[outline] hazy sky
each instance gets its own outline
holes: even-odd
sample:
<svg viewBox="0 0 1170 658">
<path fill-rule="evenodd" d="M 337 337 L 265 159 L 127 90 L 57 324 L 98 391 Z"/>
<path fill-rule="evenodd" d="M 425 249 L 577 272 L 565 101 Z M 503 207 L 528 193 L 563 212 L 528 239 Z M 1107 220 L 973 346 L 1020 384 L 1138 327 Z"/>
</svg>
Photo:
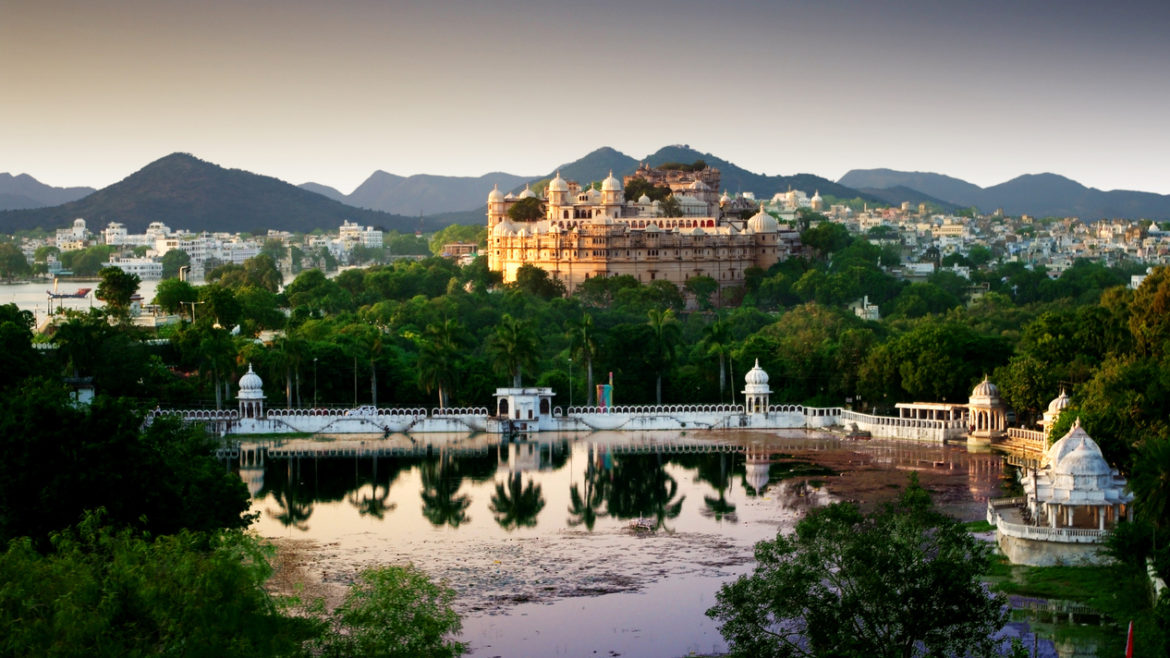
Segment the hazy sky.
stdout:
<svg viewBox="0 0 1170 658">
<path fill-rule="evenodd" d="M 815 173 L 835 180 L 851 168 L 885 167 L 946 173 L 987 187 L 1024 173 L 1056 172 L 1101 189 L 1125 187 L 1170 194 L 1170 2 L 1001 1 L 835 2 L 537 0 L 388 2 L 345 0 L 0 0 L 0 172 L 28 173 L 49 184 L 107 186 L 169 152 L 184 151 L 226 167 L 241 168 L 297 183 L 315 181 L 349 192 L 377 168 L 397 174 L 478 175 L 492 171 L 538 175 L 605 145 L 639 159 L 665 145 L 681 142 L 765 174 Z"/>
</svg>

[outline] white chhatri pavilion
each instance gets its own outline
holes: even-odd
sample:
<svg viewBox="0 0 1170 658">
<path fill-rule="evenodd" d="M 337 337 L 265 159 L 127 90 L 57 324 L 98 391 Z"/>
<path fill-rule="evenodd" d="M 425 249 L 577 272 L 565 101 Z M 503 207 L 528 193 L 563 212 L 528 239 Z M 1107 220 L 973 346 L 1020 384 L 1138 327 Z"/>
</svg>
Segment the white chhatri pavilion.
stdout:
<svg viewBox="0 0 1170 658">
<path fill-rule="evenodd" d="M 768 410 L 771 392 L 769 385 L 769 376 L 760 366 L 756 358 L 754 367 L 745 375 L 745 387 L 742 393 L 744 395 L 746 412 L 750 414 L 766 414 Z"/>
<path fill-rule="evenodd" d="M 1046 521 L 1050 528 L 1084 528 L 1104 530 L 1114 527 L 1120 518 L 1132 515 L 1133 494 L 1125 491 L 1126 481 L 1105 460 L 1099 447 L 1080 425 L 1078 420 L 1069 432 L 1047 450 L 1039 470 L 1025 474 L 1022 480 L 1029 509 L 1034 519 Z"/>
<path fill-rule="evenodd" d="M 1107 463 L 1099 447 L 1081 426 L 1078 419 L 1069 432 L 1046 450 L 1039 468 L 1026 472 L 1021 479 L 1025 497 L 988 500 L 988 521 L 996 525 L 997 543 L 1012 563 L 1036 566 L 1076 563 L 1099 563 L 1103 560 L 1098 550 L 1108 532 L 1123 519 L 1132 519 L 1133 493 L 1126 491 L 1126 480 Z"/>
</svg>

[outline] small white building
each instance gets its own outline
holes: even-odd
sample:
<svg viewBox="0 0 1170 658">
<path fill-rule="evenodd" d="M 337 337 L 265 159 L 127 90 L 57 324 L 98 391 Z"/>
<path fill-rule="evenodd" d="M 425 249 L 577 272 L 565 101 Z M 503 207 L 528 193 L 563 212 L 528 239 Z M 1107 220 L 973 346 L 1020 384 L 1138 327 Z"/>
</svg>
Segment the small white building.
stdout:
<svg viewBox="0 0 1170 658">
<path fill-rule="evenodd" d="M 994 440 L 1002 439 L 1006 436 L 1007 424 L 1006 408 L 999 394 L 998 388 L 985 377 L 974 389 L 968 401 L 969 426 L 968 443 L 973 444 L 988 445 Z"/>
<path fill-rule="evenodd" d="M 544 431 L 555 429 L 552 407 L 553 391 L 550 387 L 523 387 L 519 388 L 498 388 L 494 396 L 496 400 L 496 412 L 494 420 L 498 423 L 500 432 L 509 434 L 508 430 L 522 432 Z"/>
<path fill-rule="evenodd" d="M 163 267 L 161 262 L 148 258 L 116 258 L 111 261 L 103 264 L 102 267 L 115 267 L 121 269 L 124 273 L 136 275 L 142 280 L 147 280 L 162 279 Z"/>
<path fill-rule="evenodd" d="M 767 414 L 769 406 L 771 391 L 769 385 L 769 376 L 759 365 L 757 358 L 754 366 L 745 376 L 745 387 L 743 391 L 746 412 L 750 414 Z"/>
</svg>

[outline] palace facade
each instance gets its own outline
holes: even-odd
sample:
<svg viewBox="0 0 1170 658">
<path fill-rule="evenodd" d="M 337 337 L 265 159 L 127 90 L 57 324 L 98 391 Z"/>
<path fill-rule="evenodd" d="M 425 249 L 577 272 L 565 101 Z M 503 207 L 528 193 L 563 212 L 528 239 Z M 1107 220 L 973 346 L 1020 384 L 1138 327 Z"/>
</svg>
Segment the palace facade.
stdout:
<svg viewBox="0 0 1170 658">
<path fill-rule="evenodd" d="M 675 202 L 667 218 L 667 205 L 644 196 L 634 201 L 625 200 L 623 183 L 611 174 L 596 189 L 565 180 L 558 173 L 540 199 L 544 218 L 533 221 L 512 221 L 507 213 L 513 205 L 537 195 L 527 188 L 515 196 L 493 189 L 488 198 L 488 262 L 491 269 L 502 272 L 505 283 L 515 281 L 518 268 L 527 263 L 542 268 L 554 278 L 563 282 L 570 293 L 587 278 L 630 275 L 644 284 L 663 279 L 681 287 L 692 277 L 709 276 L 723 287 L 742 285 L 746 269 L 757 267 L 765 269 L 800 250 L 799 233 L 779 223 L 761 207 L 749 220 L 730 214 L 726 195 L 718 197 L 719 170 L 710 168 L 696 172 L 661 172 L 643 167 L 633 176 L 670 185 Z"/>
</svg>

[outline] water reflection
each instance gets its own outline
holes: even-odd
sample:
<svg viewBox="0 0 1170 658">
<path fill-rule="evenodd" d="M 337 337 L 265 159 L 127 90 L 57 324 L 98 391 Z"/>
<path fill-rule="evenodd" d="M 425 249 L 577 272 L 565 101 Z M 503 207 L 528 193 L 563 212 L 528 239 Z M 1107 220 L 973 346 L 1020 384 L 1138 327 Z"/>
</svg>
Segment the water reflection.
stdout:
<svg viewBox="0 0 1170 658">
<path fill-rule="evenodd" d="M 525 486 L 522 482 L 521 473 L 517 472 L 507 477 L 505 483 L 497 483 L 491 499 L 491 510 L 497 523 L 503 529 L 509 531 L 522 527 L 535 527 L 537 516 L 546 504 L 541 488 L 530 479 Z"/>
<path fill-rule="evenodd" d="M 471 503 L 470 495 L 459 492 L 463 482 L 463 475 L 458 465 L 454 462 L 448 452 L 436 460 L 423 463 L 421 470 L 422 490 L 421 494 L 423 515 L 435 527 L 449 526 L 455 529 L 469 520 L 467 510 Z"/>
</svg>

